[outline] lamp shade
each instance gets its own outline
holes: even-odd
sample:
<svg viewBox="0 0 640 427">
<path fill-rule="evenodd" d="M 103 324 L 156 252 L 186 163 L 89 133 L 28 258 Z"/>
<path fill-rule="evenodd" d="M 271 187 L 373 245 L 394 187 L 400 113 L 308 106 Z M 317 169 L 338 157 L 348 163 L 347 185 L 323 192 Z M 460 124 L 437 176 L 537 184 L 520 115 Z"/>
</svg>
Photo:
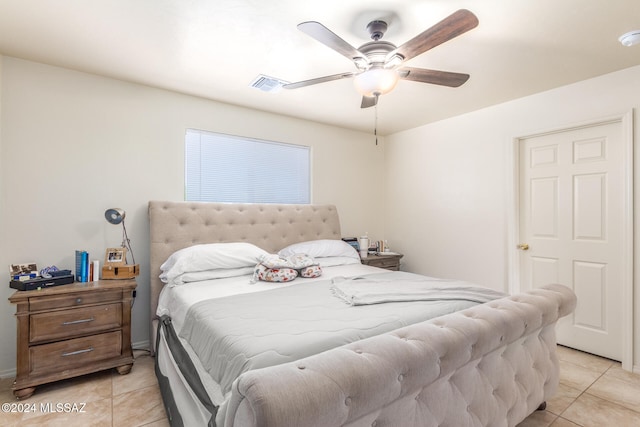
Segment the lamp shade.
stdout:
<svg viewBox="0 0 640 427">
<path fill-rule="evenodd" d="M 395 70 L 380 68 L 373 68 L 355 76 L 354 80 L 354 84 L 359 93 L 367 97 L 372 97 L 385 94 L 391 91 L 396 85 L 399 79 L 398 75 Z"/>
<path fill-rule="evenodd" d="M 120 224 L 124 219 L 126 214 L 124 210 L 117 208 L 110 208 L 105 211 L 105 217 L 108 222 L 115 225 Z"/>
</svg>

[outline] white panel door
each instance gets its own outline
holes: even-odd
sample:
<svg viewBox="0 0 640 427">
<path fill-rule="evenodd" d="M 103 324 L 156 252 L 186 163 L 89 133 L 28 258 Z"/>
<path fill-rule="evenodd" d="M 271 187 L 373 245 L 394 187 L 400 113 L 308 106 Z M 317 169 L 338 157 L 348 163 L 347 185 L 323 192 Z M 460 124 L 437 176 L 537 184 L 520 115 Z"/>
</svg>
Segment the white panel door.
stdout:
<svg viewBox="0 0 640 427">
<path fill-rule="evenodd" d="M 619 121 L 522 139 L 520 146 L 519 184 L 520 242 L 529 246 L 520 251 L 520 274 L 522 290 L 527 290 L 551 283 L 561 283 L 573 289 L 578 298 L 576 312 L 558 322 L 558 343 L 620 361 L 623 349 L 622 301 L 623 214 L 623 159 L 622 126 Z"/>
</svg>

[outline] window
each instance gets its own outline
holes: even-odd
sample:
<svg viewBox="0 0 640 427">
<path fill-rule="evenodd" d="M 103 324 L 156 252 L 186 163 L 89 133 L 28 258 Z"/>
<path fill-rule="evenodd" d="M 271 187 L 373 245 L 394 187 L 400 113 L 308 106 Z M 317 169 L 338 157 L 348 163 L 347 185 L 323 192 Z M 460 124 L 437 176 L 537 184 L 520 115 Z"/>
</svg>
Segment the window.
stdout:
<svg viewBox="0 0 640 427">
<path fill-rule="evenodd" d="M 188 129 L 185 140 L 185 201 L 204 201 L 250 203 L 288 203 L 303 204 L 310 203 L 310 151 L 309 147 L 246 138 Z"/>
</svg>

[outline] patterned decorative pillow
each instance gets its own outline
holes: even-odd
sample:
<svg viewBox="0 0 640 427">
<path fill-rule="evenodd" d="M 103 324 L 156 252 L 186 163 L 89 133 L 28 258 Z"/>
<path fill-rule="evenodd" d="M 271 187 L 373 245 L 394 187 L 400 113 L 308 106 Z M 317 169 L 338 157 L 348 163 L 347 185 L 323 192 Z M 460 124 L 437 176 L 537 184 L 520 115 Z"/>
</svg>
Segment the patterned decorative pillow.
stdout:
<svg viewBox="0 0 640 427">
<path fill-rule="evenodd" d="M 278 256 L 277 254 L 265 254 L 260 259 L 260 264 L 261 264 L 270 269 L 275 268 L 292 268 L 287 258 Z"/>
<path fill-rule="evenodd" d="M 299 270 L 300 274 L 301 277 L 308 278 L 314 278 L 318 277 L 322 275 L 322 270 L 320 266 L 318 265 L 314 265 L 306 267 L 305 267 Z"/>
<path fill-rule="evenodd" d="M 288 282 L 294 280 L 298 276 L 298 272 L 294 269 L 290 268 L 270 268 L 262 264 L 258 264 L 255 269 L 254 274 L 254 280 L 260 280 L 270 282 Z"/>
<path fill-rule="evenodd" d="M 285 257 L 280 256 L 276 254 L 266 254 L 260 258 L 260 263 L 269 268 L 290 268 L 298 270 L 307 267 L 318 264 L 313 258 L 305 254 L 295 254 Z"/>
<path fill-rule="evenodd" d="M 317 266 L 318 264 L 313 258 L 305 254 L 299 253 L 286 257 L 289 263 L 291 268 L 297 269 L 297 270 L 313 266 Z"/>
</svg>

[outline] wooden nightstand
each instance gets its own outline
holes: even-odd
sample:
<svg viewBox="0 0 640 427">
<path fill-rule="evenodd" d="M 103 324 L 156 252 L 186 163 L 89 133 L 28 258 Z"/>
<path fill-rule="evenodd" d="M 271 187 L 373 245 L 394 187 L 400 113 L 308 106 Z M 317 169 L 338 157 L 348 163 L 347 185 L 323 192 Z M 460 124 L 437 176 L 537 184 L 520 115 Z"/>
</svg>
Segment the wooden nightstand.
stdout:
<svg viewBox="0 0 640 427">
<path fill-rule="evenodd" d="M 20 399 L 30 397 L 39 385 L 115 367 L 121 375 L 129 373 L 134 362 L 131 345 L 131 315 L 132 293 L 136 286 L 135 279 L 122 280 L 103 280 L 95 282 L 77 283 L 30 291 L 16 291 L 8 300 L 17 305 L 17 368 L 16 379 L 12 388 L 15 396 Z"/>
<path fill-rule="evenodd" d="M 400 269 L 400 259 L 404 256 L 401 254 L 389 254 L 381 253 L 378 255 L 372 254 L 368 254 L 367 258 L 361 258 L 362 264 L 378 267 L 390 270 L 397 271 Z"/>
</svg>

